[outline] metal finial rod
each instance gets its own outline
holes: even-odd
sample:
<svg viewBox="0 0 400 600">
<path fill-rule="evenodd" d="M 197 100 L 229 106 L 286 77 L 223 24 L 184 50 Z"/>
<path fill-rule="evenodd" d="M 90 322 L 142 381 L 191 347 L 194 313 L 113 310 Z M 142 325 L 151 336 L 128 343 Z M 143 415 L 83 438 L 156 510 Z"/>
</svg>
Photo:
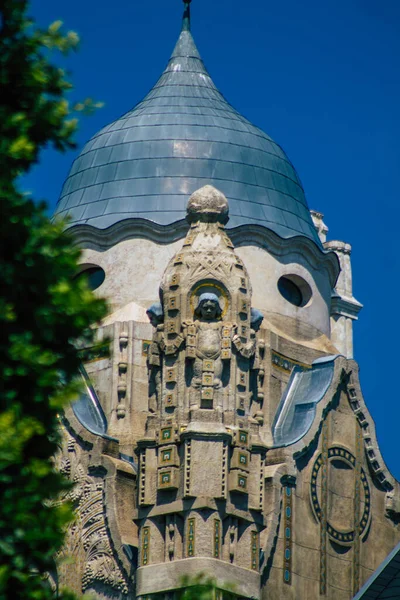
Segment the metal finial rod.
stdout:
<svg viewBox="0 0 400 600">
<path fill-rule="evenodd" d="M 190 31 L 190 6 L 191 0 L 183 0 L 185 8 L 184 9 L 182 27 L 182 31 Z"/>
</svg>

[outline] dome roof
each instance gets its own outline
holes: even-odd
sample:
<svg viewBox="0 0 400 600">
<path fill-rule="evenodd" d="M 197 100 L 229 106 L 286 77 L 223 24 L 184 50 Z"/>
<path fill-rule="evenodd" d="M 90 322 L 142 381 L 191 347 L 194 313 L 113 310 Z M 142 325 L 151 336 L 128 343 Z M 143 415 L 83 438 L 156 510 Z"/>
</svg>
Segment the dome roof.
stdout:
<svg viewBox="0 0 400 600">
<path fill-rule="evenodd" d="M 165 226 L 185 218 L 188 197 L 196 190 L 207 184 L 212 185 L 223 192 L 229 200 L 230 227 L 251 224 L 263 225 L 285 239 L 298 235 L 311 239 L 321 248 L 320 242 L 313 225 L 301 183 L 293 166 L 279 145 L 235 110 L 224 98 L 211 79 L 202 61 L 189 29 L 189 5 L 186 5 L 182 31 L 166 68 L 157 83 L 144 99 L 130 111 L 100 131 L 87 143 L 74 163 L 62 191 L 56 210 L 57 215 L 70 215 L 70 226 L 86 224 L 103 229 L 127 219 L 145 219 Z"/>
</svg>

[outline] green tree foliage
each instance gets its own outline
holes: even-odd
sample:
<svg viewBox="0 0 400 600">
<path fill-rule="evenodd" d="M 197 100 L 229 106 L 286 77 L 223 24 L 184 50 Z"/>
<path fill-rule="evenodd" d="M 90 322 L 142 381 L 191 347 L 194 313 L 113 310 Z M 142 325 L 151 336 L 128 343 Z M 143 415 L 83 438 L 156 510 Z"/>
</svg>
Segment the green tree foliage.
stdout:
<svg viewBox="0 0 400 600">
<path fill-rule="evenodd" d="M 196 576 L 184 576 L 181 582 L 183 589 L 178 594 L 178 600 L 236 600 L 236 596 L 234 593 L 234 586 L 227 584 L 224 585 L 225 590 L 223 591 L 218 588 L 216 580 L 203 573 L 201 573 Z"/>
<path fill-rule="evenodd" d="M 54 51 L 67 52 L 76 48 L 78 41 L 75 33 L 62 34 L 62 23 L 55 23 L 46 31 L 38 29 L 26 16 L 27 2 L 23 0 L 1 0 L 0 5 L 0 187 L 1 207 L 0 230 L 0 557 L 0 597 L 42 600 L 53 597 L 50 588 L 42 575 L 52 568 L 54 555 L 62 544 L 64 530 L 72 515 L 69 505 L 53 502 L 69 485 L 52 467 L 52 458 L 58 447 L 58 415 L 67 401 L 72 398 L 76 385 L 74 381 L 79 362 L 75 346 L 78 339 L 90 344 L 93 340 L 90 325 L 105 316 L 105 303 L 93 296 L 83 280 L 74 280 L 79 253 L 63 230 L 66 224 L 49 222 L 43 205 L 36 204 L 21 194 L 17 179 L 36 162 L 42 149 L 50 145 L 62 151 L 72 147 L 77 121 L 65 96 L 71 86 L 64 72 L 52 62 Z M 76 108 L 81 110 L 91 108 L 92 102 L 86 101 Z"/>
</svg>

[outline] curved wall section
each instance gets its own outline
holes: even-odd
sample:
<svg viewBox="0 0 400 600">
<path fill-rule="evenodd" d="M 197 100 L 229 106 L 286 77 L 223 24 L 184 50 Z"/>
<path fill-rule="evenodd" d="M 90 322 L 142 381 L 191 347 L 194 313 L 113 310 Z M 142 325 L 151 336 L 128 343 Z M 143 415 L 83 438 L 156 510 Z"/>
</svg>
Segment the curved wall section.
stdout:
<svg viewBox="0 0 400 600">
<path fill-rule="evenodd" d="M 329 317 L 332 277 L 334 282 L 336 263 L 333 256 L 319 252 L 311 242 L 307 243 L 310 247 L 308 253 L 302 239 L 298 238 L 299 244 L 282 240 L 280 245 L 274 246 L 272 239 L 264 238 L 264 247 L 249 242 L 248 237 L 236 235 L 236 250 L 248 269 L 253 287 L 253 304 L 267 315 L 278 315 L 312 328 L 321 333 L 329 335 Z M 169 261 L 182 245 L 181 239 L 164 244 L 137 236 L 107 247 L 102 240 L 97 245 L 94 236 L 82 243 L 84 249 L 81 262 L 99 265 L 105 272 L 106 276 L 104 282 L 96 292 L 108 299 L 112 312 L 119 311 L 118 319 L 129 320 L 129 313 L 134 310 L 134 319 L 147 321 L 145 311 L 154 302 L 158 300 L 160 280 Z M 279 293 L 278 282 L 280 276 L 294 274 L 306 282 L 311 289 L 311 298 L 306 306 L 298 307 L 285 300 Z"/>
</svg>

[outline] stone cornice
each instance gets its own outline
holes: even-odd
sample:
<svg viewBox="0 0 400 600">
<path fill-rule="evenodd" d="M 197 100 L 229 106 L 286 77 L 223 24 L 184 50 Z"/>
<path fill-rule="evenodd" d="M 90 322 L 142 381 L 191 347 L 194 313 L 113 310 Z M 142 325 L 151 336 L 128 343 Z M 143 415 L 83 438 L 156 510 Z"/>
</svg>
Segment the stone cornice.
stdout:
<svg viewBox="0 0 400 600">
<path fill-rule="evenodd" d="M 136 592 L 138 597 L 149 597 L 153 594 L 162 594 L 165 598 L 165 592 L 176 590 L 184 586 L 183 577 L 187 575 L 195 575 L 199 573 L 211 573 L 218 583 L 218 588 L 230 592 L 232 587 L 239 596 L 256 600 L 260 600 L 260 576 L 258 572 L 243 568 L 225 561 L 218 559 L 197 556 L 168 562 L 160 563 L 139 567 L 137 571 L 137 583 Z"/>
<path fill-rule="evenodd" d="M 346 387 L 346 391 L 349 403 L 363 431 L 364 446 L 369 465 L 375 479 L 386 492 L 385 509 L 388 517 L 397 519 L 400 513 L 400 499 L 399 497 L 400 487 L 399 483 L 389 470 L 384 460 L 379 447 L 374 422 L 365 403 L 360 386 L 358 365 L 353 359 L 348 362 L 348 382 Z"/>
<path fill-rule="evenodd" d="M 354 320 L 358 320 L 358 314 L 364 306 L 354 298 L 349 298 L 344 296 L 333 295 L 331 299 L 331 308 L 330 315 L 339 315 L 348 317 Z"/>
<path fill-rule="evenodd" d="M 76 244 L 83 248 L 103 251 L 125 240 L 138 238 L 147 239 L 159 244 L 169 244 L 184 238 L 189 228 L 188 223 L 184 220 L 165 226 L 154 223 L 144 219 L 125 219 L 106 229 L 99 229 L 89 225 L 75 225 L 68 229 Z M 313 269 L 325 269 L 328 273 L 332 287 L 335 285 L 340 269 L 338 258 L 334 252 L 321 250 L 317 245 L 306 237 L 300 236 L 284 239 L 265 227 L 260 225 L 248 224 L 226 230 L 236 247 L 252 245 L 264 248 L 274 256 L 283 257 L 291 253 L 297 253 L 310 264 Z"/>
<path fill-rule="evenodd" d="M 352 250 L 352 248 L 350 244 L 346 242 L 337 240 L 330 240 L 325 242 L 324 243 L 323 245 L 326 250 L 330 251 L 341 252 L 341 253 L 350 255 Z"/>
<path fill-rule="evenodd" d="M 185 237 L 189 228 L 188 223 L 184 220 L 165 226 L 143 219 L 125 219 L 105 229 L 100 229 L 90 225 L 76 225 L 71 227 L 67 230 L 77 245 L 84 248 L 93 249 L 99 251 L 104 251 L 119 243 L 130 239 L 141 238 L 148 239 L 156 243 L 163 244 L 169 244 Z"/>
<path fill-rule="evenodd" d="M 215 498 L 196 496 L 198 497 L 187 497 L 178 499 L 172 502 L 160 505 L 155 503 L 151 505 L 146 505 L 138 506 L 133 512 L 133 520 L 137 522 L 162 515 L 176 514 L 178 513 L 182 515 L 186 514 L 195 510 L 202 510 L 204 509 L 213 511 L 218 510 L 223 518 L 229 515 L 239 518 L 249 523 L 256 523 L 263 529 L 267 523 L 263 513 L 252 510 L 243 510 L 236 507 L 233 503 L 228 501 L 224 504 L 221 498 Z"/>
</svg>

